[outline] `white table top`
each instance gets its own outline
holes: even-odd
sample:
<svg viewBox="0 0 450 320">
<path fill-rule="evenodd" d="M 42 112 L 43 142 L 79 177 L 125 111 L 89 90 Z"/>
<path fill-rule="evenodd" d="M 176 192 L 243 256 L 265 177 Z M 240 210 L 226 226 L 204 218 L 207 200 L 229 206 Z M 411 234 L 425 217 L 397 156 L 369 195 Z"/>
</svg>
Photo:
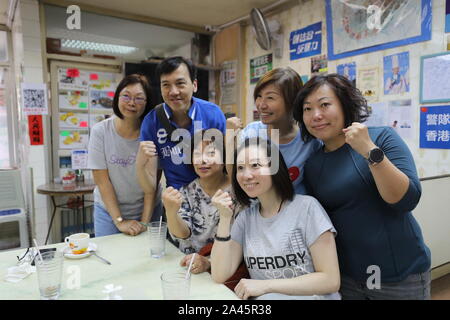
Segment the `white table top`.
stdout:
<svg viewBox="0 0 450 320">
<path fill-rule="evenodd" d="M 112 284 L 124 287 L 118 294 L 125 300 L 158 300 L 162 299 L 161 281 L 160 276 L 162 272 L 172 270 L 186 270 L 178 265 L 184 255 L 168 241 L 166 241 L 166 254 L 163 258 L 155 259 L 150 256 L 149 241 L 147 231 L 138 236 L 134 237 L 119 234 L 105 237 L 93 238 L 92 242 L 97 243 L 97 253 L 112 263 L 112 265 L 108 265 L 92 255 L 86 258 L 76 260 L 65 258 L 63 270 L 61 295 L 59 299 L 80 300 L 103 300 L 107 295 L 103 292 L 105 285 Z M 26 248 L 12 251 L 0 252 L 0 299 L 10 300 L 23 299 L 40 299 L 37 274 L 33 273 L 18 283 L 12 283 L 4 280 L 8 267 L 15 266 L 17 262 L 16 256 L 25 254 Z M 209 273 L 205 272 L 191 277 L 190 299 L 195 300 L 201 299 L 208 300 L 234 300 L 238 299 L 234 293 L 225 286 L 214 282 Z M 74 284 L 74 275 L 79 271 L 80 277 L 80 289 L 70 289 Z M 45 246 L 61 248 L 66 245 L 62 243 Z"/>
</svg>

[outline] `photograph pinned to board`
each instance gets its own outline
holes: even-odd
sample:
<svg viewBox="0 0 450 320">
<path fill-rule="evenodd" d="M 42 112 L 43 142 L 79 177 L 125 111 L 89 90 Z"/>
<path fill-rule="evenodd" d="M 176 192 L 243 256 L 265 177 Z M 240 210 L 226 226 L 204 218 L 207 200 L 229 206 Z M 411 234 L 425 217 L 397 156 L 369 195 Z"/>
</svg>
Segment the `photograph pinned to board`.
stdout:
<svg viewBox="0 0 450 320">
<path fill-rule="evenodd" d="M 367 126 L 387 126 L 388 124 L 388 104 L 385 102 L 369 102 L 368 105 L 369 112 L 369 116 L 365 123 L 363 123 Z"/>
<path fill-rule="evenodd" d="M 352 63 L 347 63 L 338 65 L 337 68 L 337 73 L 345 77 L 352 82 L 355 87 L 356 85 L 356 62 L 350 62 Z"/>
<path fill-rule="evenodd" d="M 404 140 L 412 139 L 414 135 L 413 126 L 413 111 L 411 99 L 406 99 L 402 100 L 398 100 L 388 101 L 388 122 L 389 126 L 393 128 Z"/>
<path fill-rule="evenodd" d="M 439 106 L 422 106 L 420 109 L 420 148 L 450 149 L 450 105 L 441 105 Z"/>
<path fill-rule="evenodd" d="M 93 109 L 98 109 L 102 110 L 107 109 L 112 109 L 114 95 L 114 91 L 108 91 L 92 90 L 92 88 L 89 92 L 90 108 Z"/>
<path fill-rule="evenodd" d="M 436 54 L 424 56 L 421 57 L 421 67 L 420 90 L 420 103 L 433 103 L 450 102 L 450 52 L 445 52 Z"/>
<path fill-rule="evenodd" d="M 338 1 L 326 0 L 325 6 L 326 10 L 328 55 L 330 60 L 334 60 L 367 53 L 429 40 L 431 39 L 432 19 L 432 0 L 392 0 L 380 1 L 376 0 L 354 1 Z"/>
<path fill-rule="evenodd" d="M 400 94 L 405 93 L 410 91 L 409 70 L 409 52 L 404 52 L 396 54 L 383 57 L 384 67 L 384 95 L 396 94 Z"/>
<path fill-rule="evenodd" d="M 89 127 L 91 128 L 96 124 L 110 117 L 110 115 L 109 114 L 91 113 L 89 115 Z"/>
<path fill-rule="evenodd" d="M 68 111 L 70 112 L 60 112 L 59 117 L 59 127 L 62 128 L 66 128 L 73 129 L 77 128 L 80 129 L 84 129 L 89 127 L 89 117 L 88 113 L 79 113 Z"/>
<path fill-rule="evenodd" d="M 358 74 L 356 83 L 358 88 L 366 99 L 369 101 L 378 101 L 379 93 L 379 68 L 375 66 L 371 67 L 359 67 L 357 73 Z"/>
<path fill-rule="evenodd" d="M 73 90 L 75 91 L 80 90 L 88 90 L 88 72 L 77 68 L 58 68 L 58 90 Z"/>
<path fill-rule="evenodd" d="M 116 73 L 100 72 L 90 72 L 89 75 L 89 88 L 97 90 L 114 91 L 115 91 L 117 84 L 117 75 Z"/>
<path fill-rule="evenodd" d="M 316 75 L 322 75 L 327 74 L 328 70 L 328 64 L 327 55 L 325 54 L 323 55 L 322 55 L 311 58 L 311 77 L 312 77 Z"/>
<path fill-rule="evenodd" d="M 47 88 L 46 84 L 42 83 L 38 84 L 32 83 L 22 83 L 22 109 L 25 115 L 48 115 L 48 109 Z"/>
<path fill-rule="evenodd" d="M 60 149 L 83 149 L 87 148 L 88 140 L 89 136 L 88 135 L 88 131 L 80 130 L 72 130 L 68 129 L 66 130 L 60 130 L 59 135 L 59 145 Z"/>
<path fill-rule="evenodd" d="M 72 91 L 68 90 L 70 91 L 61 91 L 57 94 L 59 94 L 59 107 L 60 109 L 83 110 L 88 110 L 88 96 L 86 91 Z"/>
</svg>

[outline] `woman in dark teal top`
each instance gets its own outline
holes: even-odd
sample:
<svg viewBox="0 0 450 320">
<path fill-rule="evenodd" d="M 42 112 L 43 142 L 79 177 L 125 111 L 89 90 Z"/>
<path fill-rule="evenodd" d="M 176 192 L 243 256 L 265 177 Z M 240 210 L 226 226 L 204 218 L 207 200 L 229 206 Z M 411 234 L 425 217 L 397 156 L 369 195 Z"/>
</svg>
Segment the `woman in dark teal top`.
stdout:
<svg viewBox="0 0 450 320">
<path fill-rule="evenodd" d="M 317 138 L 324 142 L 323 148 L 309 158 L 305 167 L 305 182 L 309 194 L 317 198 L 328 213 L 337 231 L 336 241 L 341 273 L 341 293 L 344 299 L 430 299 L 430 251 L 424 242 L 420 228 L 411 211 L 416 207 L 421 195 L 421 188 L 413 158 L 407 146 L 395 131 L 388 127 L 373 127 L 369 128 L 362 124 L 368 117 L 367 102 L 358 90 L 345 77 L 335 74 L 317 76 L 308 81 L 296 99 L 294 117 L 300 123 L 303 141 Z"/>
</svg>

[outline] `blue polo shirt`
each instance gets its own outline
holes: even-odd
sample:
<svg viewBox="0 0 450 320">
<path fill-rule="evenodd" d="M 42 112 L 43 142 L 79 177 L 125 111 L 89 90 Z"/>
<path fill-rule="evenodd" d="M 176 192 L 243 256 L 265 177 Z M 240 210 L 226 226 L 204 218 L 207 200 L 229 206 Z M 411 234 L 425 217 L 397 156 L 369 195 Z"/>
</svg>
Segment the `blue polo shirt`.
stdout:
<svg viewBox="0 0 450 320">
<path fill-rule="evenodd" d="M 156 146 L 159 158 L 160 167 L 164 172 L 167 184 L 167 187 L 171 186 L 177 189 L 192 182 L 197 176 L 190 165 L 182 162 L 185 156 L 177 146 L 178 141 L 172 141 L 163 125 L 160 122 L 157 116 L 156 109 L 153 109 L 144 119 L 141 126 L 140 141 L 153 141 Z M 187 115 L 192 119 L 191 125 L 186 129 L 192 138 L 194 133 L 200 130 L 214 128 L 218 129 L 225 134 L 226 126 L 226 120 L 224 114 L 218 106 L 210 102 L 193 97 L 192 104 Z M 179 128 L 177 124 L 172 121 L 173 113 L 171 109 L 164 103 L 164 109 L 170 122 L 175 128 Z"/>
</svg>

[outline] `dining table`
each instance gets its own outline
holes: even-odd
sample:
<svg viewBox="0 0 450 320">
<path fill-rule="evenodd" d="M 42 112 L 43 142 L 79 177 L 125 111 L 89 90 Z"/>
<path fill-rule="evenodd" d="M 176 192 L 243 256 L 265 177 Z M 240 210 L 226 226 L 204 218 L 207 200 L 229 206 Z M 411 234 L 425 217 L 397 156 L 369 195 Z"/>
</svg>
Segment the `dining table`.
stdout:
<svg viewBox="0 0 450 320">
<path fill-rule="evenodd" d="M 167 239 L 165 246 L 165 255 L 160 258 L 152 258 L 150 254 L 150 240 L 148 230 L 136 236 L 118 234 L 90 239 L 89 247 L 96 248 L 95 253 L 110 264 L 93 254 L 88 254 L 81 258 L 70 254 L 65 254 L 59 300 L 104 300 L 111 296 L 104 292 L 108 287 L 121 288 L 113 294 L 121 299 L 126 300 L 163 300 L 160 275 L 166 271 L 180 271 L 187 272 L 187 268 L 179 266 L 184 254 Z M 27 250 L 23 248 L 18 250 L 13 250 L 0 252 L 0 300 L 40 300 L 37 272 L 32 272 L 19 282 L 13 283 L 5 280 L 8 268 L 15 266 Z M 191 274 L 190 295 L 188 300 L 238 300 L 235 293 L 222 284 L 214 282 L 209 272 L 204 272 L 199 274 Z M 43 246 L 39 249 L 54 248 L 67 251 L 67 246 L 64 242 L 51 245 Z"/>
</svg>

